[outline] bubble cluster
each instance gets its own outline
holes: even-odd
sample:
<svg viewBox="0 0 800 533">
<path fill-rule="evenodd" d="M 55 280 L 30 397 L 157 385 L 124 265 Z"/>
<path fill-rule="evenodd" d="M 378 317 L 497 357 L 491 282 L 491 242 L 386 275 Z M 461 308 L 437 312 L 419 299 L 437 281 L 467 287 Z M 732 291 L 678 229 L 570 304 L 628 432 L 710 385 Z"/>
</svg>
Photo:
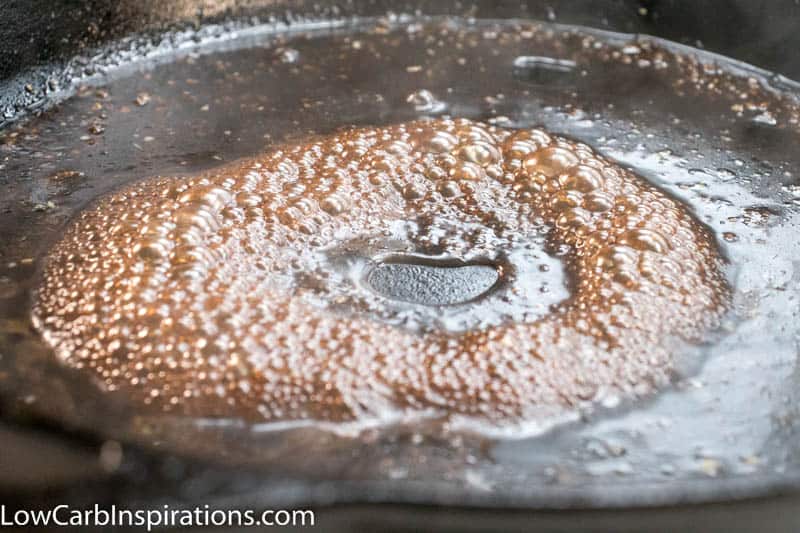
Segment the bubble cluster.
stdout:
<svg viewBox="0 0 800 533">
<path fill-rule="evenodd" d="M 383 128 L 352 129 L 288 146 L 196 176 L 152 178 L 105 197 L 78 217 L 49 255 L 33 308 L 34 323 L 63 363 L 96 376 L 108 391 L 120 391 L 143 405 L 195 416 L 221 416 L 266 421 L 312 419 L 336 422 L 379 417 L 390 411 L 434 411 L 500 422 L 552 415 L 594 400 L 607 393 L 641 395 L 668 381 L 673 362 L 670 338 L 694 339 L 718 323 L 728 294 L 714 238 L 679 203 L 630 172 L 596 154 L 590 147 L 541 131 L 504 129 L 469 120 L 417 121 Z M 464 254 L 457 246 L 486 247 L 484 233 L 523 234 L 546 226 L 548 246 L 562 250 L 572 295 L 546 315 L 533 321 L 514 321 L 458 332 L 430 330 L 415 332 L 385 322 L 354 305 L 342 310 L 326 285 L 332 282 L 319 267 L 319 252 L 357 239 L 389 234 L 391 227 L 411 221 L 421 226 L 447 212 L 460 223 L 461 238 L 439 243 L 453 255 Z"/>
</svg>

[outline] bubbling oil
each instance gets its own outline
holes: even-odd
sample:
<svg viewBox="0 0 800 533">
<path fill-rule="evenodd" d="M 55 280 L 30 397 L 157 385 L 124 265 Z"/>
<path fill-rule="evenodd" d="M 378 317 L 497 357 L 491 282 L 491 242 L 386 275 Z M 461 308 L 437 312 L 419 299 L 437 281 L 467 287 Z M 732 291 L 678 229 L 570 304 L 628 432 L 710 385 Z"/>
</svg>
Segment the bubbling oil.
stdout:
<svg viewBox="0 0 800 533">
<path fill-rule="evenodd" d="M 539 129 L 509 129 L 466 119 L 429 119 L 382 127 L 360 127 L 296 142 L 196 175 L 145 180 L 108 196 L 80 215 L 50 252 L 33 309 L 34 324 L 64 363 L 97 377 L 107 390 L 120 390 L 143 406 L 204 417 L 218 416 L 270 422 L 300 420 L 343 422 L 382 417 L 391 412 L 453 414 L 495 423 L 552 416 L 593 401 L 604 394 L 645 395 L 668 382 L 673 363 L 671 338 L 695 339 L 717 325 L 728 301 L 721 260 L 714 239 L 682 204 L 585 145 Z M 495 313 L 491 300 L 552 275 L 548 262 L 563 267 L 562 293 L 539 314 Z M 421 272 L 431 277 L 432 261 L 442 257 L 459 262 L 469 297 L 452 300 L 426 287 Z M 407 317 L 431 307 L 473 314 L 453 328 Z M 375 276 L 420 284 L 425 301 L 376 290 Z M 360 263 L 374 282 L 365 284 L 335 265 Z M 384 258 L 407 253 L 402 269 Z"/>
</svg>

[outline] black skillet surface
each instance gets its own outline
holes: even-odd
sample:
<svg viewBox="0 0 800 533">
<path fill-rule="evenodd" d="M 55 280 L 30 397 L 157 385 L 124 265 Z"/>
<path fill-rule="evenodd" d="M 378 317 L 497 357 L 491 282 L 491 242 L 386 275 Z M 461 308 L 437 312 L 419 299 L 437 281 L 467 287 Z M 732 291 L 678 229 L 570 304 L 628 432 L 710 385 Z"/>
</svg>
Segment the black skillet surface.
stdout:
<svg viewBox="0 0 800 533">
<path fill-rule="evenodd" d="M 126 445 L 122 465 L 114 465 L 118 446 L 81 431 L 62 434 L 58 421 L 33 418 L 13 402 L 5 402 L 3 438 L 6 460 L 2 467 L 2 485 L 15 492 L 18 505 L 46 504 L 68 493 L 74 502 L 132 502 L 144 505 L 162 498 L 178 502 L 213 501 L 230 506 L 349 502 L 363 504 L 349 507 L 330 507 L 320 513 L 334 529 L 387 526 L 397 530 L 431 527 L 454 530 L 523 529 L 532 526 L 556 530 L 579 526 L 583 530 L 678 530 L 692 524 L 697 530 L 794 530 L 800 519 L 792 510 L 798 480 L 792 470 L 792 444 L 778 441 L 774 446 L 785 449 L 786 471 L 720 479 L 701 479 L 626 487 L 620 482 L 607 490 L 553 485 L 521 487 L 487 494 L 446 483 L 347 482 L 301 483 L 281 482 L 265 488 L 262 474 L 247 468 L 221 466 L 157 454 Z M 4 91 L 0 97 L 3 116 L 7 121 L 70 92 L 68 80 L 77 73 L 91 75 L 96 67 L 114 60 L 113 55 L 93 53 L 96 48 L 135 32 L 144 36 L 175 24 L 196 24 L 258 14 L 263 17 L 272 12 L 285 20 L 383 14 L 387 11 L 466 14 L 478 17 L 546 19 L 556 13 L 559 21 L 627 32 L 642 32 L 696 45 L 700 40 L 707 48 L 798 78 L 800 74 L 800 59 L 791 43 L 799 40 L 793 29 L 800 13 L 791 2 L 644 2 L 573 2 L 550 5 L 482 2 L 456 6 L 441 2 L 417 3 L 365 2 L 335 6 L 308 2 L 220 2 L 223 8 L 198 12 L 196 2 L 151 2 L 92 2 L 11 2 L 0 14 L 0 38 L 5 49 L 0 66 Z M 364 502 L 435 504 L 410 507 L 398 505 L 383 508 L 378 514 Z M 49 491 L 41 492 L 42 475 L 33 474 L 38 467 L 47 472 Z M 588 510 L 559 513 L 533 510 L 566 508 Z M 708 503 L 718 500 L 749 498 L 737 503 Z M 464 458 L 444 456 L 443 462 L 458 462 Z M 507 510 L 480 511 L 481 507 Z"/>
</svg>

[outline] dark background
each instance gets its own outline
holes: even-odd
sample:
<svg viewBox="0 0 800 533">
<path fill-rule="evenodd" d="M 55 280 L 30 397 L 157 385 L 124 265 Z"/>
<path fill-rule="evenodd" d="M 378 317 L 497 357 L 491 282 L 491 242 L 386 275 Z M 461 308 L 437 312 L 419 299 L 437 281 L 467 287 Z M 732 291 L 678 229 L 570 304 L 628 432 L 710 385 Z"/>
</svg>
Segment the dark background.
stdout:
<svg viewBox="0 0 800 533">
<path fill-rule="evenodd" d="M 0 125 L 16 118 L 29 109 L 40 106 L 60 90 L 66 88 L 75 74 L 91 74 L 98 47 L 132 34 L 146 35 L 177 27 L 220 21 L 232 17 L 249 19 L 253 17 L 285 19 L 322 18 L 420 11 L 430 14 L 454 14 L 501 18 L 518 16 L 537 19 L 555 18 L 557 22 L 588 25 L 622 32 L 651 34 L 724 54 L 795 79 L 800 78 L 800 35 L 797 29 L 800 5 L 797 0 L 618 0 L 512 1 L 470 0 L 455 2 L 436 0 L 348 0 L 337 2 L 297 0 L 138 0 L 6 0 L 0 8 Z"/>
</svg>

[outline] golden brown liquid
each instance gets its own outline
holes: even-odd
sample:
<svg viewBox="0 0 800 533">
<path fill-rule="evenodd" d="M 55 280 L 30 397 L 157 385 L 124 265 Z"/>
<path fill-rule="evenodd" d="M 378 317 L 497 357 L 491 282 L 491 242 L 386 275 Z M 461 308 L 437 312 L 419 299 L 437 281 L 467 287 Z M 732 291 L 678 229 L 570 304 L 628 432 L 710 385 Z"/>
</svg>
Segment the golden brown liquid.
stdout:
<svg viewBox="0 0 800 533">
<path fill-rule="evenodd" d="M 155 407 L 198 416 L 228 416 L 270 421 L 305 419 L 343 421 L 378 415 L 386 409 L 434 410 L 491 420 L 526 419 L 560 412 L 610 392 L 642 395 L 667 381 L 673 362 L 669 342 L 672 337 L 691 339 L 717 324 L 728 294 L 713 237 L 678 202 L 583 145 L 537 130 L 510 130 L 466 120 L 431 120 L 380 128 L 355 129 L 289 146 L 197 176 L 151 179 L 113 194 L 81 214 L 50 254 L 34 307 L 34 323 L 65 364 L 96 374 L 104 386 Z M 526 234 L 547 226 L 549 247 L 565 249 L 564 265 L 572 283 L 572 295 L 549 314 L 532 322 L 514 321 L 460 331 L 412 331 L 381 321 L 369 310 L 382 304 L 378 294 L 362 308 L 325 300 L 327 277 L 313 268 L 315 254 L 350 240 L 390 234 L 394 223 L 412 220 L 421 226 L 444 214 L 472 229 L 441 244 L 445 253 L 458 257 L 487 245 L 480 233 Z"/>
</svg>

